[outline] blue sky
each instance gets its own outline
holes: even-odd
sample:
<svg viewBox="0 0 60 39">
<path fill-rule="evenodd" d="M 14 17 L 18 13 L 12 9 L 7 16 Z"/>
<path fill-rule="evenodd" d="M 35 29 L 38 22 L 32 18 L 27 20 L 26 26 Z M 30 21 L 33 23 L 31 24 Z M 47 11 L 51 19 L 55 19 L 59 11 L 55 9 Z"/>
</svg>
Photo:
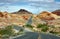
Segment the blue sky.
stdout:
<svg viewBox="0 0 60 39">
<path fill-rule="evenodd" d="M 50 11 L 51 12 L 55 10 L 60 9 L 60 0 L 0 0 L 0 11 L 6 11 L 11 12 L 15 12 L 21 9 L 25 9 L 35 14 L 36 14 L 43 11 Z"/>
</svg>

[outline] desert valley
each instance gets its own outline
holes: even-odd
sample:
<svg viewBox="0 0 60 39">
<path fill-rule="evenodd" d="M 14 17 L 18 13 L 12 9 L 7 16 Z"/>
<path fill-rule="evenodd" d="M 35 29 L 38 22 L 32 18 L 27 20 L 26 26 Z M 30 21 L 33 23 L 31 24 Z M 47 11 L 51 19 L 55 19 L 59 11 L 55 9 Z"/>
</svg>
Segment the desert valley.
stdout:
<svg viewBox="0 0 60 39">
<path fill-rule="evenodd" d="M 5 11 L 6 12 L 0 12 L 0 29 L 2 29 L 10 25 L 13 25 L 11 26 L 16 25 L 20 27 L 24 27 L 25 29 L 25 27 L 30 29 L 34 32 L 43 32 L 50 33 L 60 36 L 60 10 L 52 11 L 54 12 L 43 11 L 38 14 L 32 14 L 32 12 L 30 12 L 24 9 L 21 9 L 18 11 L 10 13 Z M 0 35 L 4 35 L 2 33 L 2 31 L 0 31 Z M 3 31 L 3 32 L 4 32 L 5 31 Z M 5 34 L 6 34 L 6 33 L 5 32 Z"/>
</svg>

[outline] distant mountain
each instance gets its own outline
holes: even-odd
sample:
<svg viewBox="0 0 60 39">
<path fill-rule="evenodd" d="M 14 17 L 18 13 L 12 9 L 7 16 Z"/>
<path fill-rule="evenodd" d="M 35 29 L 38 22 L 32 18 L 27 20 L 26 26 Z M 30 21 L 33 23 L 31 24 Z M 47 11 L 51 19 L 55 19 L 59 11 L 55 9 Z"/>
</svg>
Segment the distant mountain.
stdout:
<svg viewBox="0 0 60 39">
<path fill-rule="evenodd" d="M 60 10 L 56 10 L 51 13 L 58 15 L 59 17 L 60 15 Z"/>
<path fill-rule="evenodd" d="M 11 13 L 14 14 L 32 14 L 32 13 L 24 9 L 20 9 L 19 11 Z"/>
</svg>

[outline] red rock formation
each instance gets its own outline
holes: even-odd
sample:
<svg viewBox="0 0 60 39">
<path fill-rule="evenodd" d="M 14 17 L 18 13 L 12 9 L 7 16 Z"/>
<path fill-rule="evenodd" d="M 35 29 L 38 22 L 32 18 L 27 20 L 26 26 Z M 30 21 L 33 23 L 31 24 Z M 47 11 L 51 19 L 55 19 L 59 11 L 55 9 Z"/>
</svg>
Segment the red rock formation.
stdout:
<svg viewBox="0 0 60 39">
<path fill-rule="evenodd" d="M 60 15 L 60 10 L 56 10 L 51 13 L 58 15 L 59 17 Z"/>
<path fill-rule="evenodd" d="M 28 16 L 23 16 L 22 15 L 23 19 L 28 20 Z"/>
<path fill-rule="evenodd" d="M 0 12 L 0 17 L 3 17 L 4 16 L 2 12 Z"/>
<path fill-rule="evenodd" d="M 41 19 L 44 20 L 54 20 L 55 19 L 51 14 L 50 12 L 44 11 L 42 12 L 37 16 Z"/>
</svg>

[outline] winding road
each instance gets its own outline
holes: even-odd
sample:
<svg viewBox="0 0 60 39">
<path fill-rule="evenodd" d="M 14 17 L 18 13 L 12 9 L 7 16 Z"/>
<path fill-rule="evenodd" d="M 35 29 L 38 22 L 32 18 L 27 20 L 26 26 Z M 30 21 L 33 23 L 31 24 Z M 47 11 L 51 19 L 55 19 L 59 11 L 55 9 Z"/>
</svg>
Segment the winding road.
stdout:
<svg viewBox="0 0 60 39">
<path fill-rule="evenodd" d="M 18 36 L 18 37 L 12 39 L 39 39 L 37 38 L 42 39 L 60 39 L 60 37 L 54 35 L 42 33 L 30 32 L 26 32 L 26 34 L 22 36 Z M 32 22 L 32 16 L 31 16 L 27 23 L 28 25 L 28 23 L 31 24 Z"/>
</svg>

